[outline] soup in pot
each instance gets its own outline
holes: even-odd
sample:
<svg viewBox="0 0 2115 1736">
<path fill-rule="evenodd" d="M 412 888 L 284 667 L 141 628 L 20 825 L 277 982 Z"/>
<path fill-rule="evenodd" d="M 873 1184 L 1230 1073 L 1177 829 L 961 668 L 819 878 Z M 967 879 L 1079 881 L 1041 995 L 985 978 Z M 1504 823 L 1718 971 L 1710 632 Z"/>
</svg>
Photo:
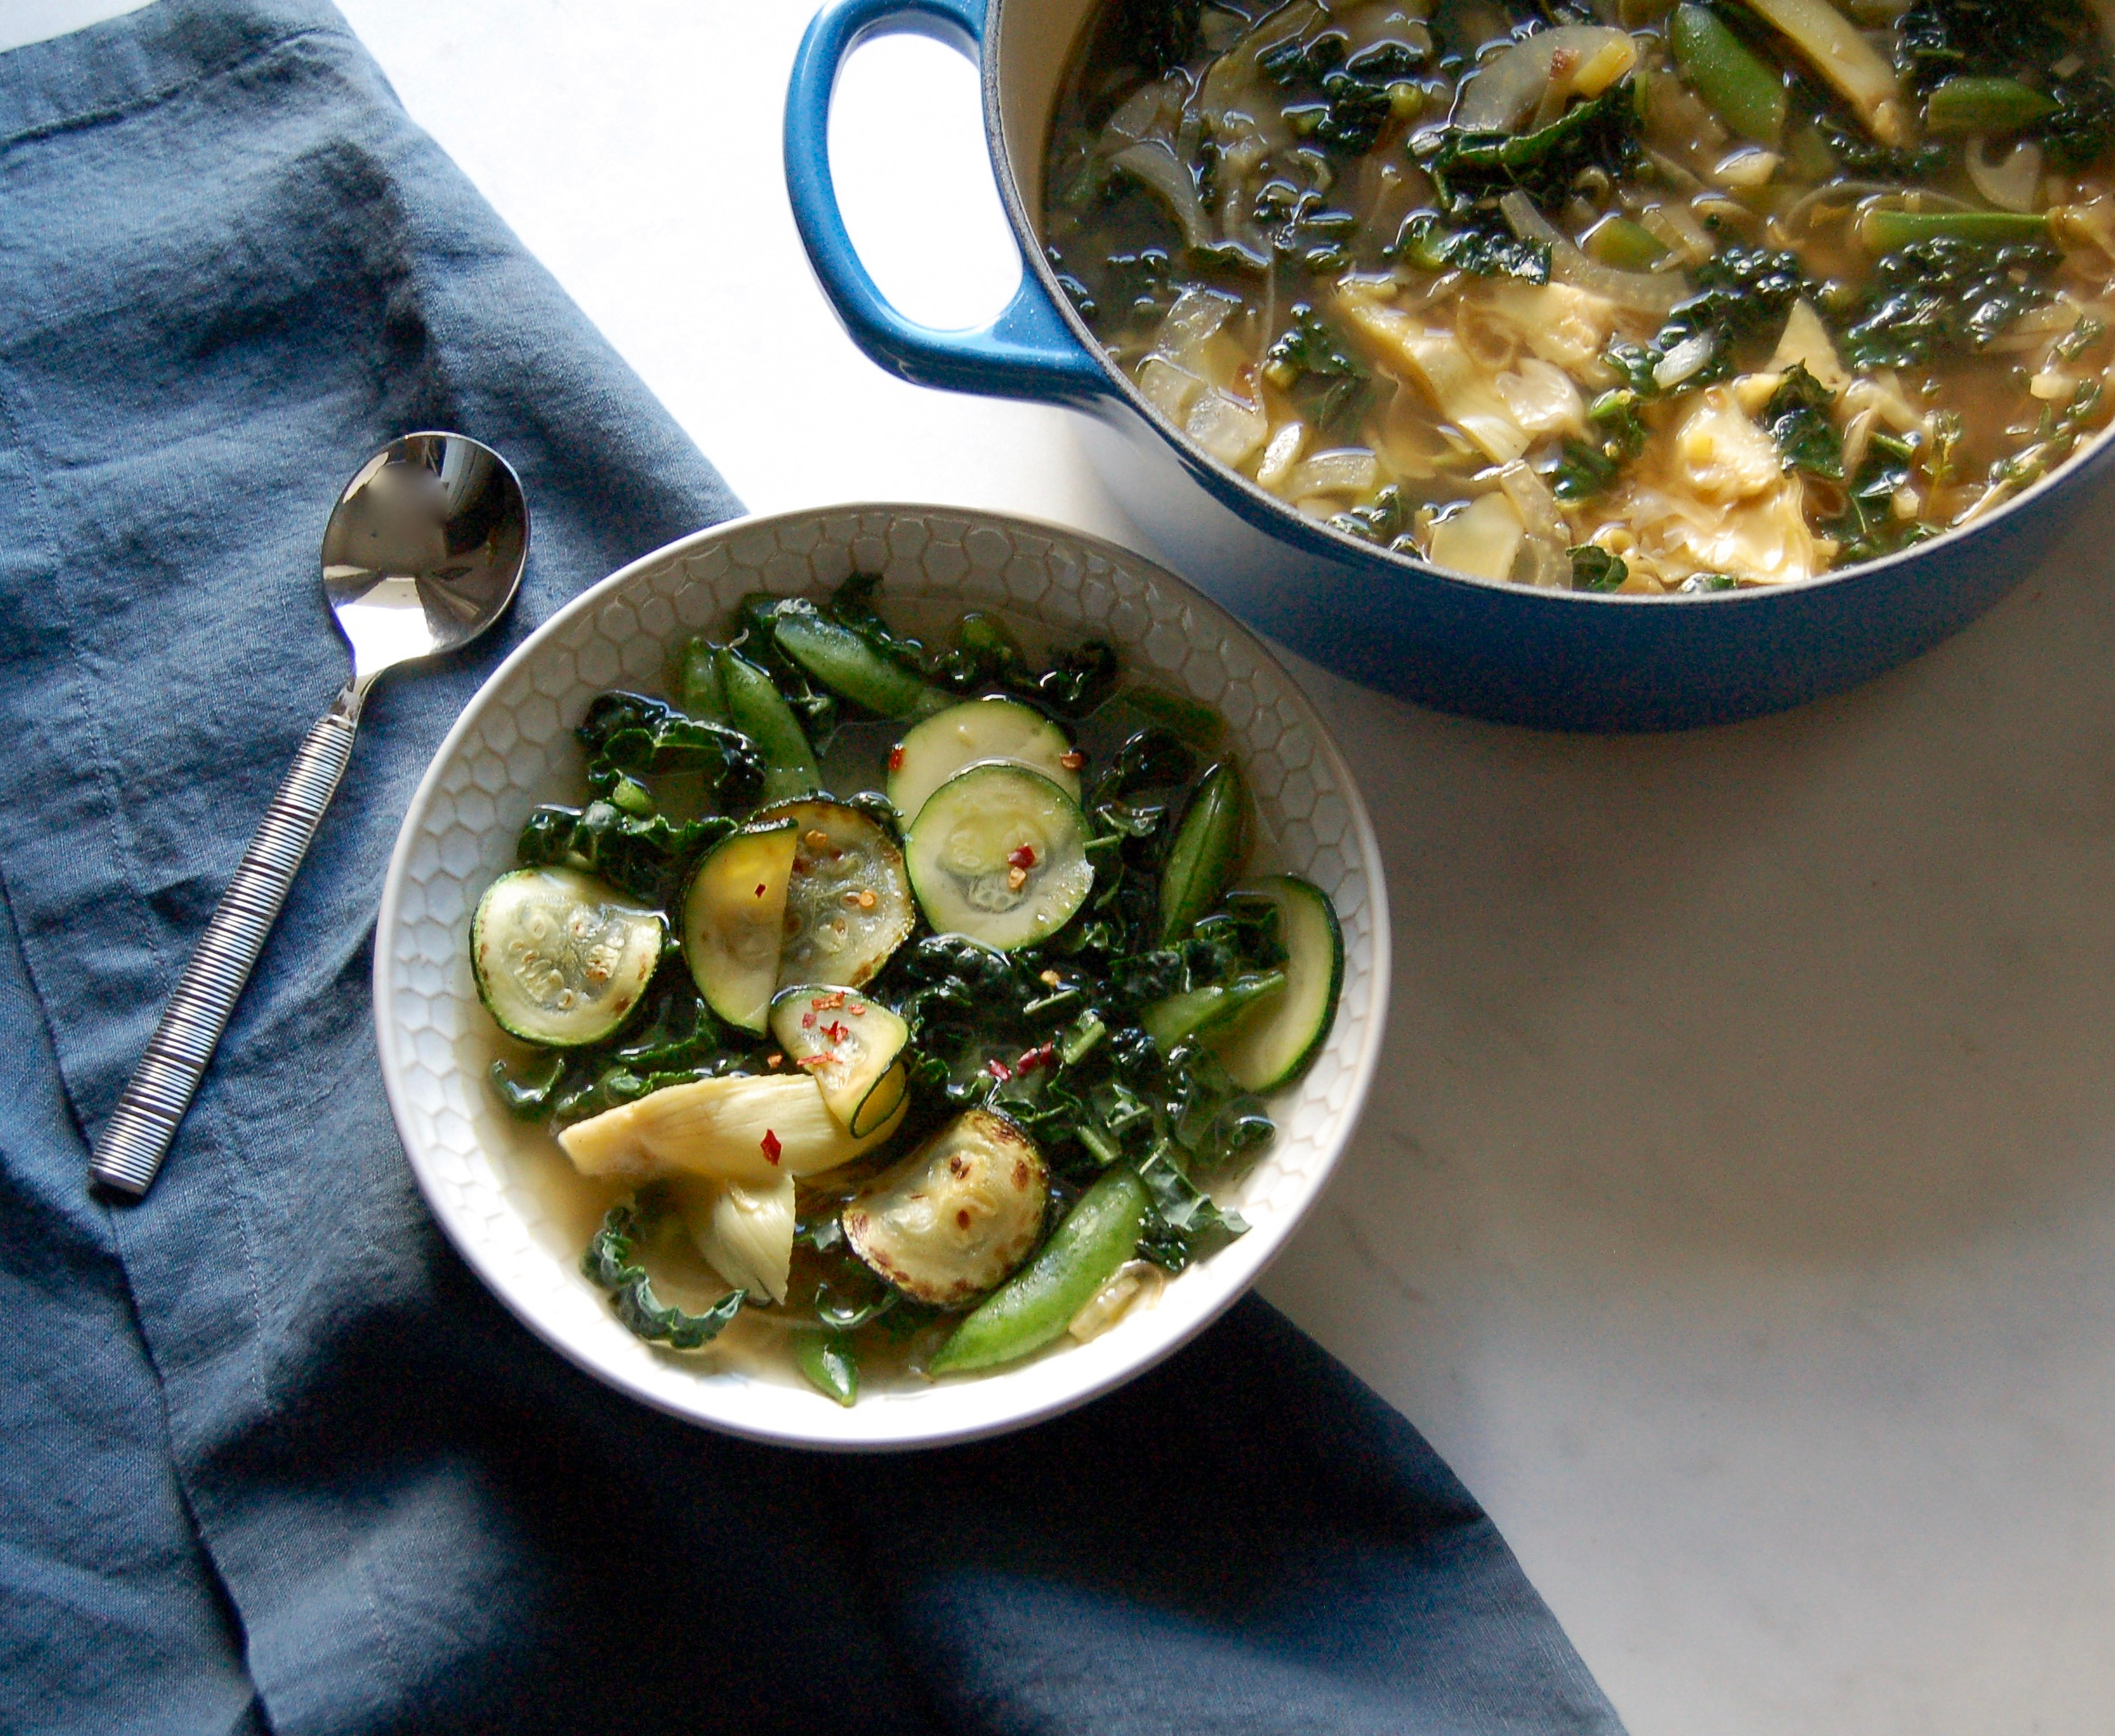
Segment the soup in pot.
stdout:
<svg viewBox="0 0 2115 1736">
<path fill-rule="evenodd" d="M 1064 289 L 1153 409 L 1211 457 L 1337 531 L 1469 575 L 1551 588 L 1660 595 L 1787 582 L 1885 556 L 1988 513 L 2064 462 L 2108 422 L 2115 339 L 2115 0 L 1997 7 L 1977 0 L 1104 0 L 1068 69 L 1045 165 L 1044 235 Z"/>
</svg>

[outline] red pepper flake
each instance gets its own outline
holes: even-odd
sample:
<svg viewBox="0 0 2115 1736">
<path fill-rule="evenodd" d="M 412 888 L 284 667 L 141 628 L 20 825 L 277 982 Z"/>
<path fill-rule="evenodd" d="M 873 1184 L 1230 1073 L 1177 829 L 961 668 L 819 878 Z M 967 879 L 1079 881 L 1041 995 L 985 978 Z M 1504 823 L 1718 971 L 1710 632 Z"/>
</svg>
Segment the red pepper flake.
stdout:
<svg viewBox="0 0 2115 1736">
<path fill-rule="evenodd" d="M 813 1029 L 816 1023 L 816 1014 L 812 1010 L 803 1015 L 801 1022 L 801 1029 Z"/>
<path fill-rule="evenodd" d="M 1011 852 L 1007 858 L 1009 865 L 1023 871 L 1032 870 L 1036 865 L 1038 858 L 1032 845 L 1024 843 Z"/>
<path fill-rule="evenodd" d="M 1059 756 L 1058 763 L 1064 768 L 1071 771 L 1077 771 L 1084 766 L 1086 757 L 1084 753 L 1073 749 Z"/>
<path fill-rule="evenodd" d="M 828 1065 L 831 1059 L 829 1055 L 819 1054 L 801 1058 L 796 1064 L 803 1069 L 816 1069 Z"/>
<path fill-rule="evenodd" d="M 1002 1082 L 1011 1080 L 1012 1073 L 1005 1062 L 997 1058 L 987 1061 L 985 1070 L 990 1076 Z"/>
<path fill-rule="evenodd" d="M 773 1130 L 767 1128 L 760 1142 L 760 1147 L 768 1162 L 774 1166 L 780 1164 L 782 1150 L 782 1145 Z"/>
<path fill-rule="evenodd" d="M 850 1013 L 854 1016 L 863 1016 L 867 1009 L 864 1003 L 853 1002 L 849 1008 Z"/>
<path fill-rule="evenodd" d="M 887 757 L 887 769 L 892 772 L 900 771 L 904 761 L 905 755 L 903 746 L 899 743 L 892 748 Z"/>
<path fill-rule="evenodd" d="M 841 1043 L 849 1035 L 849 1028 L 840 1021 L 836 1021 L 822 1028 L 822 1035 L 833 1044 Z"/>
<path fill-rule="evenodd" d="M 763 883 L 759 883 L 754 889 L 754 896 L 761 898 L 766 895 L 768 886 Z"/>
<path fill-rule="evenodd" d="M 1047 1042 L 1024 1052 L 1013 1064 L 1016 1074 L 1025 1076 L 1039 1067 L 1050 1065 L 1054 1055 L 1054 1045 Z"/>
</svg>

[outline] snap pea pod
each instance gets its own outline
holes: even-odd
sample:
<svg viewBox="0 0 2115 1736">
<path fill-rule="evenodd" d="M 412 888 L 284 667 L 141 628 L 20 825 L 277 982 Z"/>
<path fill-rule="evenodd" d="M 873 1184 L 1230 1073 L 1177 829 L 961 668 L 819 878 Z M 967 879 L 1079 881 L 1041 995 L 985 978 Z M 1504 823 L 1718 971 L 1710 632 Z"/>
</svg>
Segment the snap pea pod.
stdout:
<svg viewBox="0 0 2115 1736">
<path fill-rule="evenodd" d="M 1235 763 L 1228 760 L 1211 767 L 1198 785 L 1170 846 L 1160 887 L 1161 938 L 1163 944 L 1177 937 L 1210 910 L 1233 879 L 1239 865 L 1244 825 L 1245 793 Z"/>
<path fill-rule="evenodd" d="M 2000 76 L 1957 76 L 1946 79 L 1933 89 L 1927 103 L 1927 123 L 1932 131 L 1949 133 L 2010 133 L 2031 127 L 2055 111 L 2057 102 L 2017 79 Z"/>
<path fill-rule="evenodd" d="M 1283 988 L 1288 978 L 1282 970 L 1243 974 L 1231 982 L 1176 993 L 1146 1006 L 1140 1014 L 1140 1024 L 1156 1048 L 1166 1055 L 1189 1037 L 1218 1027 L 1255 1002 Z"/>
<path fill-rule="evenodd" d="M 1135 1253 L 1146 1220 L 1150 1200 L 1143 1183 L 1131 1168 L 1121 1165 L 1107 1171 L 1084 1194 L 1035 1258 L 964 1318 L 929 1364 L 933 1376 L 973 1371 L 1025 1357 L 1060 1337 L 1077 1313 Z"/>
<path fill-rule="evenodd" d="M 728 720 L 754 741 L 764 763 L 762 797 L 768 804 L 815 792 L 821 786 L 820 769 L 801 727 L 768 674 L 736 653 L 721 647 L 715 656 L 715 674 L 725 702 Z"/>
<path fill-rule="evenodd" d="M 1880 208 L 1867 211 L 1859 220 L 1860 239 L 1873 253 L 1884 253 L 1925 240 L 1951 240 L 1993 246 L 2050 240 L 2052 230 L 2046 214 L 1984 211 L 1908 212 Z"/>
<path fill-rule="evenodd" d="M 840 1334 L 809 1332 L 798 1334 L 795 1347 L 796 1362 L 804 1377 L 822 1393 L 847 1409 L 856 1402 L 859 1382 L 858 1364 L 848 1342 Z"/>
<path fill-rule="evenodd" d="M 781 650 L 810 675 L 837 694 L 880 715 L 893 720 L 919 720 L 954 705 L 953 698 L 925 682 L 916 674 L 880 654 L 855 631 L 814 612 L 781 612 L 773 618 L 773 634 Z"/>
<path fill-rule="evenodd" d="M 1666 249 L 1644 226 L 1619 214 L 1612 214 L 1595 225 L 1582 240 L 1581 247 L 1595 261 L 1619 270 L 1644 271 L 1665 254 Z"/>
<path fill-rule="evenodd" d="M 1670 46 L 1681 77 L 1733 133 L 1755 143 L 1775 148 L 1781 139 L 1789 102 L 1782 78 L 1742 42 L 1733 30 L 1704 6 L 1686 3 L 1675 8 L 1670 25 Z"/>
<path fill-rule="evenodd" d="M 730 722 L 715 660 L 716 648 L 704 638 L 693 638 L 678 652 L 674 674 L 675 697 L 680 709 L 691 717 L 718 723 Z"/>
</svg>

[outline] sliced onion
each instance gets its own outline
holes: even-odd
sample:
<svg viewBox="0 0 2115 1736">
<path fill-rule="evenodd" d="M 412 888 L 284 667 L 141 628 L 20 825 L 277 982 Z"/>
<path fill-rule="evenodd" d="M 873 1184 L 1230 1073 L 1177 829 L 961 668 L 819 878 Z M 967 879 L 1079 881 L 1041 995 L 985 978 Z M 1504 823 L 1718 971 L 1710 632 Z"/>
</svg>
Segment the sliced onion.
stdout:
<svg viewBox="0 0 2115 1736">
<path fill-rule="evenodd" d="M 1689 293 L 1683 279 L 1676 273 L 1625 272 L 1595 262 L 1545 219 L 1525 194 L 1515 188 L 1500 198 L 1499 207 L 1518 238 L 1550 247 L 1552 279 L 1590 293 L 1628 310 L 1664 317 Z"/>
<path fill-rule="evenodd" d="M 1711 358 L 1714 339 L 1707 333 L 1699 333 L 1680 341 L 1669 350 L 1654 370 L 1654 384 L 1664 391 L 1673 390 L 1701 371 Z"/>
<path fill-rule="evenodd" d="M 1468 131 L 1513 131 L 1540 101 L 1551 82 L 1558 50 L 1571 50 L 1573 66 L 1587 66 L 1623 44 L 1631 57 L 1605 83 L 1611 83 L 1637 62 L 1636 43 L 1624 32 L 1607 26 L 1571 24 L 1540 31 L 1490 57 L 1462 86 L 1453 120 L 1453 125 Z"/>
<path fill-rule="evenodd" d="M 1176 157 L 1171 147 L 1158 140 L 1148 140 L 1128 147 L 1110 159 L 1113 168 L 1130 174 L 1162 201 L 1182 229 L 1186 244 L 1196 248 L 1210 245 L 1213 234 L 1189 168 Z"/>
<path fill-rule="evenodd" d="M 1967 172 L 1980 194 L 1993 205 L 2013 213 L 2030 214 L 2039 209 L 2038 195 L 2043 168 L 2043 154 L 2039 145 L 2029 140 L 2015 143 L 2000 163 L 1992 161 L 1987 154 L 1989 139 L 1980 135 L 1968 141 L 1964 155 Z"/>
<path fill-rule="evenodd" d="M 1517 461 L 1503 467 L 1499 473 L 1499 486 L 1518 511 L 1525 533 L 1525 542 L 1515 558 L 1514 575 L 1522 582 L 1544 589 L 1570 589 L 1571 571 L 1565 553 L 1569 536 L 1552 491 L 1540 476 L 1523 462 Z"/>
</svg>

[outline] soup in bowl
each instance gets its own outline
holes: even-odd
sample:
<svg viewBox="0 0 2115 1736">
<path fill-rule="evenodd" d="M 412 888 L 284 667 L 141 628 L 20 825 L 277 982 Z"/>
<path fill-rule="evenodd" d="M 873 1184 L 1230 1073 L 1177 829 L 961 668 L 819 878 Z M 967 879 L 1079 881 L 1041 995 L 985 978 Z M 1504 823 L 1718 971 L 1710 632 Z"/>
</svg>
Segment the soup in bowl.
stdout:
<svg viewBox="0 0 2115 1736">
<path fill-rule="evenodd" d="M 810 30 L 788 110 L 788 180 L 811 258 L 855 338 L 899 372 L 938 385 L 1061 399 L 1089 411 L 1082 437 L 1118 501 L 1171 559 L 1256 623 L 1341 672 L 1457 709 L 1561 727 L 1671 727 L 1753 714 L 1848 686 L 1956 629 L 2018 580 L 2098 466 L 2071 462 L 2099 444 L 2114 241 L 2107 168 L 2108 51 L 2098 10 L 2044 7 L 1998 23 L 1985 8 L 1934 2 L 1847 10 L 1819 0 L 1726 7 L 1468 3 L 1088 3 L 1086 0 L 839 0 Z M 1027 270 L 1015 302 L 985 331 L 940 334 L 910 326 L 880 298 L 837 225 L 818 128 L 832 68 L 864 30 L 939 23 L 983 42 L 989 137 Z"/>
</svg>

